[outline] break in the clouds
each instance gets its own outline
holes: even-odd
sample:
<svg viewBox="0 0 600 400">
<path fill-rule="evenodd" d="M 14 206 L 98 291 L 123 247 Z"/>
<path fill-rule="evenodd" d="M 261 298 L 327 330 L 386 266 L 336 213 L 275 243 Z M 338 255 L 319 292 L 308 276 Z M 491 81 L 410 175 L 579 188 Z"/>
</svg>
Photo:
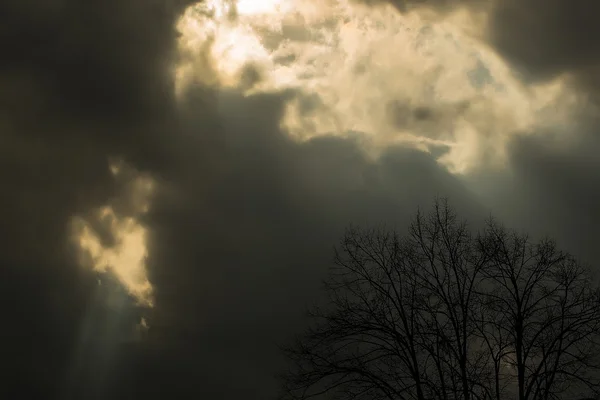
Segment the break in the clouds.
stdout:
<svg viewBox="0 0 600 400">
<path fill-rule="evenodd" d="M 272 375 L 283 365 L 275 344 L 303 327 L 302 308 L 316 299 L 319 282 L 331 260 L 332 248 L 347 224 L 386 224 L 401 229 L 418 206 L 425 206 L 437 195 L 448 196 L 461 214 L 475 221 L 490 210 L 510 225 L 539 235 L 550 234 L 592 264 L 599 255 L 593 238 L 597 236 L 599 172 L 595 80 L 598 51 L 594 3 L 582 1 L 483 1 L 207 0 L 203 2 L 168 0 L 7 0 L 0 5 L 0 158 L 3 187 L 0 195 L 2 359 L 7 361 L 7 395 L 40 398 L 176 398 L 193 395 L 209 398 L 272 398 L 278 389 Z"/>
</svg>

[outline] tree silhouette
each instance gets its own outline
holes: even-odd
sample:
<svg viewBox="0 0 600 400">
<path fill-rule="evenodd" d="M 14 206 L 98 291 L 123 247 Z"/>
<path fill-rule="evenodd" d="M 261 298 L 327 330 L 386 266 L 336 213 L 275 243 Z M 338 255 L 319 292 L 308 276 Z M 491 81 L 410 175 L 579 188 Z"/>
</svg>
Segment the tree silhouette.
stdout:
<svg viewBox="0 0 600 400">
<path fill-rule="evenodd" d="M 353 399 L 418 399 L 462 400 L 515 398 L 521 400 L 572 399 L 585 396 L 597 396 L 600 392 L 599 350 L 600 328 L 600 292 L 590 272 L 569 254 L 559 250 L 553 241 L 546 239 L 534 243 L 529 237 L 506 229 L 493 219 L 488 220 L 485 229 L 473 235 L 465 222 L 458 219 L 446 200 L 436 200 L 430 213 L 417 213 L 404 237 L 390 230 L 349 228 L 335 254 L 335 263 L 325 284 L 328 303 L 311 311 L 312 326 L 283 351 L 291 361 L 291 369 L 283 375 L 284 398 L 305 399 L 315 397 Z"/>
</svg>

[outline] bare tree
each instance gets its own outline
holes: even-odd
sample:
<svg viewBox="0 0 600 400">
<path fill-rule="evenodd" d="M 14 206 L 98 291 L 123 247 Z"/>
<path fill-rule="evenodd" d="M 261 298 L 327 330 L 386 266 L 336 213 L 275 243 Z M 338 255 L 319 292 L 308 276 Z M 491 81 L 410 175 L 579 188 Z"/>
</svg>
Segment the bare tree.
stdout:
<svg viewBox="0 0 600 400">
<path fill-rule="evenodd" d="M 459 221 L 446 200 L 436 200 L 430 214 L 418 212 L 405 236 L 386 230 L 349 228 L 336 251 L 334 265 L 325 285 L 329 303 L 313 310 L 311 327 L 284 351 L 291 361 L 292 368 L 283 376 L 285 385 L 284 397 L 302 399 L 314 397 L 360 399 L 380 399 L 499 400 L 507 397 L 522 400 L 559 399 L 598 394 L 598 369 L 600 314 L 600 296 L 589 272 L 568 254 L 558 250 L 550 239 L 533 244 L 528 237 L 507 230 L 491 219 L 485 230 L 474 235 L 464 221 Z"/>
<path fill-rule="evenodd" d="M 516 385 L 519 400 L 577 398 L 586 389 L 597 395 L 600 385 L 599 355 L 600 301 L 598 288 L 588 270 L 578 263 L 573 256 L 558 249 L 553 241 L 546 239 L 538 243 L 532 243 L 527 236 L 508 231 L 492 220 L 488 225 L 485 236 L 479 238 L 481 252 L 486 254 L 490 261 L 483 272 L 487 318 L 482 319 L 480 333 L 490 348 L 496 349 L 497 360 L 504 364 L 504 369 L 495 371 L 497 378 Z"/>
</svg>

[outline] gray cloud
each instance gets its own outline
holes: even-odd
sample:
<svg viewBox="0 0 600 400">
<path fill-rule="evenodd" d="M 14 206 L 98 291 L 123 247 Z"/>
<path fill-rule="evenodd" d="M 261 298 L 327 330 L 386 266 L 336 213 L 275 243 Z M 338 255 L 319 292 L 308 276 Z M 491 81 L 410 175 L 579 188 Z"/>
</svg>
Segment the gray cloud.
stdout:
<svg viewBox="0 0 600 400">
<path fill-rule="evenodd" d="M 481 173 L 476 184 L 485 195 L 481 200 L 494 209 L 499 217 L 503 218 L 507 224 L 537 235 L 548 235 L 558 240 L 565 248 L 569 249 L 593 266 L 600 255 L 598 248 L 594 243 L 600 221 L 600 214 L 596 205 L 600 199 L 600 193 L 598 189 L 600 182 L 599 164 L 597 155 L 600 150 L 600 142 L 596 136 L 597 121 L 591 121 L 593 125 L 584 126 L 574 133 L 570 132 L 548 132 L 536 135 L 518 135 L 511 141 L 508 151 L 510 162 L 510 168 L 495 175 L 489 172 Z"/>
</svg>

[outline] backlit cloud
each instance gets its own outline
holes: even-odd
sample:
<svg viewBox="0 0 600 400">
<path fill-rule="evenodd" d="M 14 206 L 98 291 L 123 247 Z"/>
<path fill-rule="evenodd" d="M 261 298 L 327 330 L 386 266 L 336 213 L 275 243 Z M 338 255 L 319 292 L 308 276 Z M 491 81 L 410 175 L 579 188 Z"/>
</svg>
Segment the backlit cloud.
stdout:
<svg viewBox="0 0 600 400">
<path fill-rule="evenodd" d="M 461 172 L 477 167 L 482 154 L 494 153 L 491 161 L 504 162 L 504 147 L 512 134 L 566 123 L 578 100 L 562 78 L 527 87 L 515 78 L 509 65 L 483 41 L 485 27 L 474 16 L 462 10 L 441 20 L 435 20 L 417 13 L 401 14 L 397 9 L 383 3 L 376 7 L 365 7 L 354 2 L 334 1 L 318 3 L 305 0 L 283 0 L 278 5 L 232 15 L 233 3 L 214 1 L 189 8 L 179 22 L 181 49 L 189 54 L 195 49 L 209 48 L 214 68 L 222 84 L 241 85 L 249 67 L 256 69 L 256 78 L 251 87 L 253 93 L 293 88 L 300 90 L 306 100 L 290 102 L 281 126 L 297 139 L 306 140 L 319 135 L 338 134 L 353 131 L 365 133 L 377 148 L 399 142 L 420 147 L 446 146 L 449 150 L 439 160 L 452 171 Z M 193 55 L 178 67 L 179 87 L 193 82 L 194 60 Z M 479 23 L 479 32 L 471 29 Z M 196 76 L 204 74 L 201 68 Z"/>
</svg>

